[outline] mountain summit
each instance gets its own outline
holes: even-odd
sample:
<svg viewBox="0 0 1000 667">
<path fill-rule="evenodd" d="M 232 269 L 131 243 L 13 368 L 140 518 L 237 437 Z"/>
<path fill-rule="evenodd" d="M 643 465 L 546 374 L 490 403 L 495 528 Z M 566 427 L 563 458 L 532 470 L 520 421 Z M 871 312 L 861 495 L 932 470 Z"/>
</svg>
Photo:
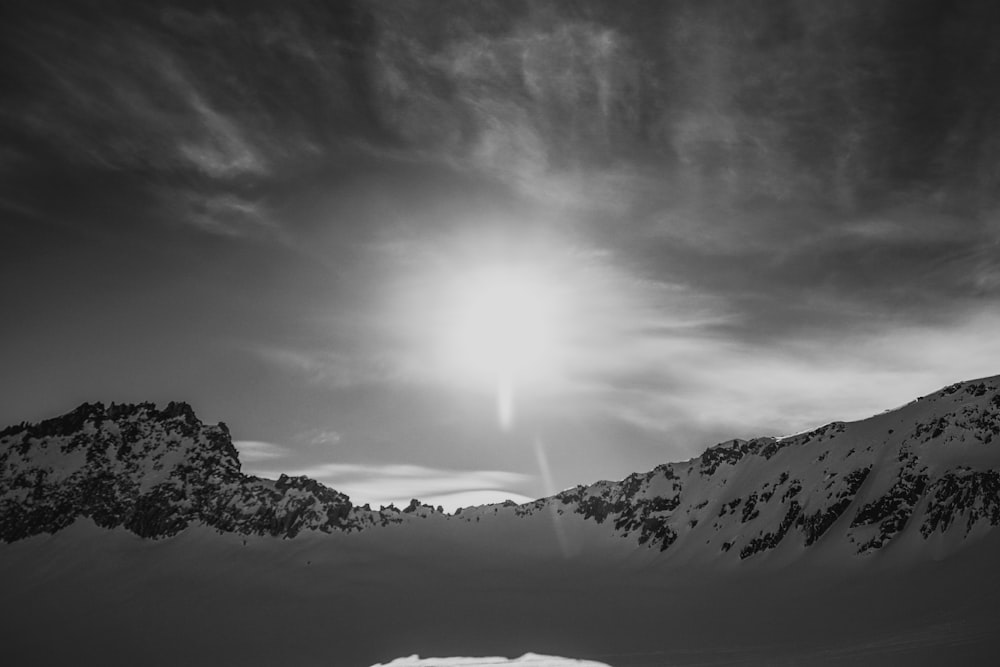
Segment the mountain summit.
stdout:
<svg viewBox="0 0 1000 667">
<path fill-rule="evenodd" d="M 144 538 L 163 538 L 202 524 L 224 533 L 294 537 L 303 532 L 365 531 L 420 519 L 454 523 L 495 523 L 540 516 L 565 524 L 564 516 L 578 516 L 612 534 L 664 553 L 670 559 L 744 560 L 777 550 L 805 553 L 824 543 L 859 556 L 874 553 L 906 537 L 916 550 L 932 543 L 937 551 L 953 548 L 1000 523 L 1000 378 L 991 378 L 952 385 L 898 409 L 856 423 L 835 422 L 797 436 L 727 441 L 688 461 L 664 464 L 617 482 L 600 481 L 519 506 L 511 503 L 460 510 L 447 516 L 415 501 L 403 511 L 390 507 L 377 511 L 353 505 L 347 496 L 304 476 L 267 480 L 243 473 L 226 424 L 204 425 L 186 403 L 123 405 L 85 404 L 61 417 L 7 428 L 0 433 L 0 539 L 11 542 L 41 533 L 54 533 L 85 517 L 103 528 L 124 528 Z"/>
<path fill-rule="evenodd" d="M 224 532 L 292 537 L 304 530 L 326 531 L 358 529 L 376 522 L 388 522 L 396 512 L 375 513 L 353 507 L 348 497 L 308 478 L 282 476 L 274 481 L 243 474 L 228 428 L 222 423 L 212 426 L 203 424 L 187 403 L 171 402 L 162 411 L 152 404 L 122 405 L 84 404 L 64 415 L 35 424 L 23 424 L 0 431 L 0 539 L 10 542 L 40 533 L 54 533 L 85 517 L 104 528 L 122 527 L 142 537 L 157 538 L 173 535 L 193 524 L 203 524 Z"/>
</svg>

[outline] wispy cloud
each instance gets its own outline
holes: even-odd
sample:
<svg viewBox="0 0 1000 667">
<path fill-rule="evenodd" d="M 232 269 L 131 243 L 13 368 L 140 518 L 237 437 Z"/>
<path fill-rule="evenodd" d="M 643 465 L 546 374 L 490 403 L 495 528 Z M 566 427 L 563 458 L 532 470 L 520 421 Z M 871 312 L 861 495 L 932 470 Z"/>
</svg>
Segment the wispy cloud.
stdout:
<svg viewBox="0 0 1000 667">
<path fill-rule="evenodd" d="M 630 383 L 627 372 L 616 381 L 592 387 L 591 406 L 645 429 L 671 435 L 693 455 L 711 442 L 698 441 L 697 434 L 711 433 L 726 437 L 747 437 L 794 432 L 833 420 L 861 419 L 914 398 L 916 392 L 933 390 L 955 380 L 993 374 L 1000 365 L 1000 344 L 988 333 L 1000 324 L 1000 317 L 977 314 L 949 324 L 915 326 L 904 324 L 875 331 L 783 340 L 780 345 L 692 337 L 679 340 L 649 339 L 644 350 L 623 351 L 622 363 L 631 365 L 635 377 L 644 377 L 642 384 Z M 637 371 L 645 365 L 646 371 L 640 376 Z"/>
<path fill-rule="evenodd" d="M 359 347 L 349 351 L 342 351 L 326 348 L 295 349 L 291 347 L 255 346 L 249 351 L 263 360 L 287 371 L 303 376 L 310 382 L 324 387 L 343 388 L 384 384 L 391 382 L 402 382 L 408 379 L 404 372 L 410 364 L 400 359 L 394 359 L 391 350 L 375 349 L 368 347 Z"/>
<path fill-rule="evenodd" d="M 192 94 L 190 101 L 192 109 L 198 116 L 205 132 L 204 139 L 199 143 L 184 141 L 179 142 L 178 150 L 181 155 L 189 160 L 199 169 L 214 178 L 229 177 L 247 174 L 256 175 L 266 175 L 268 168 L 260 153 L 252 148 L 232 119 L 226 117 L 206 104 L 200 96 Z"/>
<path fill-rule="evenodd" d="M 405 505 L 412 499 L 432 499 L 443 504 L 447 497 L 457 493 L 448 504 L 463 498 L 505 497 L 524 498 L 514 489 L 522 489 L 531 477 L 520 473 L 492 470 L 452 470 L 405 464 L 375 465 L 371 464 L 323 463 L 278 470 L 257 466 L 253 472 L 258 475 L 275 479 L 281 473 L 292 475 L 306 475 L 350 496 L 355 504 L 369 503 L 374 506 L 391 504 Z"/>
<path fill-rule="evenodd" d="M 312 429 L 297 435 L 298 439 L 302 440 L 313 446 L 320 447 L 327 447 L 336 445 L 343 440 L 343 436 L 340 432 L 330 429 Z"/>
<path fill-rule="evenodd" d="M 161 49 L 151 49 L 148 57 L 156 63 L 164 84 L 182 100 L 188 111 L 187 137 L 181 134 L 175 147 L 179 155 L 208 176 L 215 178 L 230 178 L 243 175 L 261 176 L 268 174 L 268 166 L 259 149 L 251 145 L 247 138 L 247 131 L 239 126 L 235 119 L 223 113 L 211 105 L 190 75 L 184 72 L 173 55 Z"/>
<path fill-rule="evenodd" d="M 167 211 L 180 209 L 176 218 L 211 233 L 234 237 L 277 237 L 274 220 L 263 207 L 260 194 L 248 198 L 245 186 L 273 179 L 275 165 L 314 159 L 323 152 L 323 142 L 310 135 L 294 117 L 279 113 L 279 122 L 289 125 L 275 129 L 264 89 L 248 73 L 256 68 L 248 66 L 237 76 L 233 68 L 191 44 L 192 33 L 179 38 L 175 30 L 207 23 L 190 14 L 181 27 L 139 9 L 115 20 L 101 21 L 73 12 L 40 12 L 24 19 L 11 43 L 31 80 L 31 94 L 13 95 L 0 121 L 13 127 L 23 140 L 43 145 L 64 162 L 146 175 L 147 189 L 163 193 L 163 206 Z M 243 25 L 232 18 L 216 14 L 207 31 L 196 38 L 212 44 L 220 32 L 238 44 L 243 33 L 252 34 L 247 58 L 254 59 L 285 42 L 275 39 L 282 24 Z"/>
<path fill-rule="evenodd" d="M 286 457 L 290 454 L 290 450 L 284 446 L 272 443 L 261 441 L 238 440 L 233 443 L 239 453 L 241 461 L 245 464 L 254 464 L 263 461 L 267 461 Z"/>
<path fill-rule="evenodd" d="M 522 22 L 508 32 L 491 35 L 470 31 L 434 49 L 395 22 L 412 20 L 405 12 L 377 13 L 381 26 L 373 73 L 376 108 L 387 124 L 409 140 L 409 151 L 461 170 L 472 169 L 507 184 L 520 194 L 547 205 L 621 212 L 625 168 L 606 164 L 636 145 L 641 85 L 638 61 L 625 36 L 602 24 L 568 20 L 549 25 Z M 443 94 L 440 80 L 448 80 L 451 93 Z"/>
<path fill-rule="evenodd" d="M 223 236 L 236 237 L 258 237 L 281 238 L 283 233 L 271 214 L 263 203 L 246 199 L 238 195 L 226 192 L 211 194 L 189 191 L 174 194 L 167 206 L 176 211 L 181 219 L 207 232 Z M 170 191 L 166 191 L 161 194 L 164 198 L 170 199 Z"/>
<path fill-rule="evenodd" d="M 79 25 L 67 18 L 34 29 L 49 33 L 49 43 L 57 48 L 40 54 L 27 40 L 21 45 L 42 75 L 38 77 L 39 93 L 23 107 L 13 107 L 24 125 L 50 141 L 54 149 L 74 159 L 95 163 L 112 168 L 139 168 L 172 169 L 188 164 L 215 178 L 239 173 L 262 174 L 266 167 L 258 149 L 252 146 L 236 120 L 212 106 L 162 37 L 143 26 L 106 24 Z M 101 49 L 92 49 L 85 35 L 103 44 Z"/>
</svg>

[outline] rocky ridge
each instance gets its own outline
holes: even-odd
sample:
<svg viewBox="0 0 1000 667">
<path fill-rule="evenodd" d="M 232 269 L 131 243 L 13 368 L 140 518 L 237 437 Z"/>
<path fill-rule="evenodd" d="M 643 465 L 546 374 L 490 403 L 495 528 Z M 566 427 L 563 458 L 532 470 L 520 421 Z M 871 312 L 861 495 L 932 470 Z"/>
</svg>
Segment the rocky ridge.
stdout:
<svg viewBox="0 0 1000 667">
<path fill-rule="evenodd" d="M 172 402 L 160 411 L 154 404 L 122 405 L 83 404 L 68 414 L 35 424 L 26 423 L 0 430 L 0 539 L 10 542 L 36 534 L 56 532 L 84 516 L 105 528 L 123 527 L 141 536 L 154 538 L 173 535 L 193 524 L 204 524 L 225 532 L 293 537 L 303 530 L 354 530 L 400 520 L 395 507 L 378 512 L 352 505 L 348 497 L 306 477 L 281 476 L 275 481 L 244 474 L 226 424 L 204 425 L 187 404 Z"/>
<path fill-rule="evenodd" d="M 908 528 L 917 530 L 923 539 L 957 530 L 961 540 L 979 527 L 998 526 L 1000 518 L 1000 377 L 955 384 L 906 406 L 860 422 L 835 422 L 803 434 L 782 438 L 725 441 L 690 461 L 662 465 L 649 472 L 631 475 L 623 481 L 580 486 L 534 504 L 535 511 L 551 501 L 597 522 L 611 522 L 617 532 L 637 535 L 638 542 L 666 551 L 683 541 L 704 544 L 711 552 L 735 552 L 743 560 L 771 550 L 787 540 L 808 548 L 825 539 L 847 540 L 857 554 L 871 554 L 890 544 Z"/>
<path fill-rule="evenodd" d="M 1000 377 L 953 385 L 898 409 L 855 423 L 836 422 L 797 436 L 726 441 L 688 461 L 664 464 L 617 482 L 601 481 L 522 505 L 512 503 L 461 510 L 451 517 L 414 500 L 405 510 L 353 506 L 348 497 L 308 478 L 283 476 L 271 481 L 243 473 L 226 425 L 203 425 L 186 403 L 172 403 L 162 410 L 151 404 L 117 405 L 86 404 L 59 418 L 10 427 L 0 432 L 0 539 L 9 542 L 64 528 L 83 516 L 104 527 L 123 527 L 145 538 L 167 537 L 198 523 L 226 532 L 293 537 L 303 531 L 358 531 L 421 519 L 465 522 L 546 514 L 578 516 L 650 548 L 670 552 L 689 546 L 704 555 L 745 560 L 791 543 L 807 550 L 828 542 L 846 543 L 859 556 L 879 552 L 905 533 L 915 533 L 924 541 L 946 534 L 959 540 L 1000 523 Z"/>
</svg>

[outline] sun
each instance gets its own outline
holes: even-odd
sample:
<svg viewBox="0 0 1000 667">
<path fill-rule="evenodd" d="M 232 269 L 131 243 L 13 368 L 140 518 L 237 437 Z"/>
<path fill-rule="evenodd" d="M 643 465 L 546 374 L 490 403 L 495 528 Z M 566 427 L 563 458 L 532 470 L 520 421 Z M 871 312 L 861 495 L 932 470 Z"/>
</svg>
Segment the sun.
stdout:
<svg viewBox="0 0 1000 667">
<path fill-rule="evenodd" d="M 559 286 L 541 271 L 515 266 L 490 266 L 458 277 L 450 295 L 451 302 L 447 310 L 444 354 L 453 373 L 465 379 L 493 386 L 496 392 L 499 422 L 505 428 L 509 428 L 513 418 L 513 397 L 515 388 L 524 389 L 543 381 L 553 370 L 558 351 L 561 306 Z"/>
<path fill-rule="evenodd" d="M 523 269 L 491 268 L 466 277 L 467 282 L 459 287 L 455 305 L 453 336 L 454 352 L 459 362 L 470 370 L 512 374 L 524 373 L 544 360 L 551 347 L 554 328 L 550 288 L 542 278 Z"/>
</svg>

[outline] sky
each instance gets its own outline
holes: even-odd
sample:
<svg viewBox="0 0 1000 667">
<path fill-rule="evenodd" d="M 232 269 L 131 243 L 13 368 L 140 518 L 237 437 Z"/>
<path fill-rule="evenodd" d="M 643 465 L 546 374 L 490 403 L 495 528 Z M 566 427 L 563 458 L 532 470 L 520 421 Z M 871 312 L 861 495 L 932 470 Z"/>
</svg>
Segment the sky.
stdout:
<svg viewBox="0 0 1000 667">
<path fill-rule="evenodd" d="M 869 0 L 670 1 L 294 0 L 287 2 L 6 2 L 0 12 L 0 424 L 63 414 L 82 402 L 188 401 L 205 422 L 226 421 L 251 473 L 307 474 L 372 505 L 418 497 L 450 506 L 505 497 L 529 498 L 691 457 L 725 438 L 779 435 L 878 413 L 953 382 L 1000 373 L 1000 42 L 1000 10 L 993 1 Z M 497 276 L 535 310 L 500 309 L 484 276 Z M 510 337 L 529 337 L 530 352 L 501 350 Z M 493 316 L 466 327 L 478 307 Z"/>
</svg>

